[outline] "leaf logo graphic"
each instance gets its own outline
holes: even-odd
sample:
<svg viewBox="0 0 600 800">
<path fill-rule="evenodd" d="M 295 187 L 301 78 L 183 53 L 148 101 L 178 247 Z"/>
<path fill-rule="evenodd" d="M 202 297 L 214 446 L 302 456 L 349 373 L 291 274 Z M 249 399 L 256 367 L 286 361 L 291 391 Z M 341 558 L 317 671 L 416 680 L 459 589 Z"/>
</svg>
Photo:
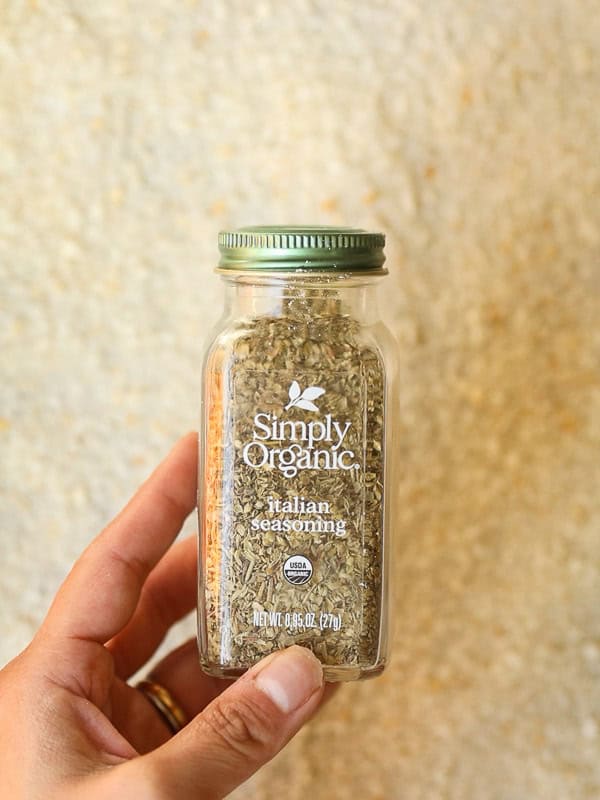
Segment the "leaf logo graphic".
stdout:
<svg viewBox="0 0 600 800">
<path fill-rule="evenodd" d="M 317 412 L 320 410 L 313 401 L 325 393 L 323 388 L 316 386 L 310 386 L 302 391 L 298 382 L 294 380 L 291 384 L 288 391 L 289 401 L 284 410 L 288 410 L 293 407 L 297 407 L 304 410 Z"/>
</svg>

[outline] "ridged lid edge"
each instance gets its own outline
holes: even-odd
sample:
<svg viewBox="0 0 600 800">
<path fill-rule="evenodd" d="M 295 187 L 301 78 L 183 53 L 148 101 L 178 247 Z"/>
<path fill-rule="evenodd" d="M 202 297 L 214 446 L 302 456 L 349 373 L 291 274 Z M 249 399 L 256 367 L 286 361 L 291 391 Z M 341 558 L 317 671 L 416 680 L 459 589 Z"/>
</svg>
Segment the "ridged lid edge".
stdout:
<svg viewBox="0 0 600 800">
<path fill-rule="evenodd" d="M 383 271 L 385 235 L 378 232 L 370 232 L 360 229 L 313 226 L 258 226 L 220 232 L 218 240 L 221 257 L 218 270 L 265 270 L 298 271 L 302 270 L 339 271 Z"/>
</svg>

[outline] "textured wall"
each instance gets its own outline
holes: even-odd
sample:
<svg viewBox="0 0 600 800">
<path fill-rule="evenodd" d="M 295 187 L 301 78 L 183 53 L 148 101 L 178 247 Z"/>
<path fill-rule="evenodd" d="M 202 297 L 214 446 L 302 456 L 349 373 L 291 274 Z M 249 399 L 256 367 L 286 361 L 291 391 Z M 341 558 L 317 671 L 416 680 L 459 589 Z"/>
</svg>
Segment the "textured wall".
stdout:
<svg viewBox="0 0 600 800">
<path fill-rule="evenodd" d="M 339 2 L 325 0 L 192 2 L 160 0 L 4 0 L 0 7 L 0 264 L 5 310 L 2 315 L 0 660 L 7 659 L 28 640 L 73 557 L 119 507 L 176 436 L 196 423 L 201 343 L 220 300 L 219 282 L 211 273 L 219 227 L 254 222 L 347 223 L 387 231 L 390 273 L 384 298 L 400 344 L 402 421 L 398 447 L 395 661 L 382 680 L 346 687 L 316 722 L 236 797 L 395 800 L 574 800 L 600 797 L 600 505 L 598 451 L 600 444 L 600 17 L 597 0 L 463 0 Z"/>
</svg>

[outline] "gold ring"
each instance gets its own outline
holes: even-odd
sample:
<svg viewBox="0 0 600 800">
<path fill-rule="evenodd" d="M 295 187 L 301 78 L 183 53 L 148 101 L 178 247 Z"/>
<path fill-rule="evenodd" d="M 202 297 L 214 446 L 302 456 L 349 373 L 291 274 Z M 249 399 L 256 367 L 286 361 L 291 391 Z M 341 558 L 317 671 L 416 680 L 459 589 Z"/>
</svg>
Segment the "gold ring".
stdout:
<svg viewBox="0 0 600 800">
<path fill-rule="evenodd" d="M 151 680 L 142 680 L 134 687 L 144 694 L 158 712 L 173 734 L 181 730 L 188 722 L 186 714 L 173 698 L 171 694 L 165 687 Z"/>
</svg>

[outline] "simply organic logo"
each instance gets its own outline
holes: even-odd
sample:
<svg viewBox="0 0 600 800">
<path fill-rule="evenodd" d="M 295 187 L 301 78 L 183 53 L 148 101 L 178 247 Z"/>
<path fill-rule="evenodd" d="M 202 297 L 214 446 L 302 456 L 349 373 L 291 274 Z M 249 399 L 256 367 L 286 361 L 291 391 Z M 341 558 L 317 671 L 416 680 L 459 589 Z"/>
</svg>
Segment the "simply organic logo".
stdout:
<svg viewBox="0 0 600 800">
<path fill-rule="evenodd" d="M 305 410 L 318 412 L 319 408 L 312 401 L 322 396 L 325 392 L 323 388 L 316 386 L 309 386 L 302 392 L 298 382 L 295 379 L 291 384 L 288 391 L 289 401 L 284 410 L 286 411 L 293 407 L 297 407 Z"/>
<path fill-rule="evenodd" d="M 341 422 L 328 413 L 319 420 L 291 418 L 281 419 L 275 414 L 260 412 L 254 416 L 253 438 L 243 445 L 242 456 L 244 463 L 253 468 L 271 467 L 280 470 L 285 477 L 294 477 L 301 470 L 344 470 L 359 469 L 360 465 L 356 460 L 354 451 L 347 448 L 349 432 L 353 424 L 349 421 Z M 325 389 L 318 386 L 309 386 L 303 390 L 297 380 L 292 380 L 288 390 L 288 401 L 283 410 L 287 412 L 295 408 L 300 410 L 319 413 L 320 409 L 314 401 L 325 394 Z"/>
</svg>

